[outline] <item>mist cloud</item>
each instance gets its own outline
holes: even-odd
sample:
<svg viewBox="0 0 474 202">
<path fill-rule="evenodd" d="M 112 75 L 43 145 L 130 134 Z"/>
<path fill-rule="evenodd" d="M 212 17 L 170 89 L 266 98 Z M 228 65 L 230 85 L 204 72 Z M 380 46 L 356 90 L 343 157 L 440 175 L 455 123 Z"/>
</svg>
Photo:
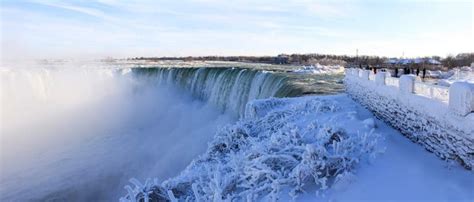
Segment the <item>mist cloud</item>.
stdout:
<svg viewBox="0 0 474 202">
<path fill-rule="evenodd" d="M 125 193 L 123 187 L 132 176 L 141 179 L 152 177 L 164 179 L 176 175 L 197 155 L 203 152 L 217 127 L 231 121 L 229 117 L 218 113 L 214 108 L 192 98 L 171 87 L 158 86 L 136 78 L 133 74 L 111 69 L 72 69 L 31 68 L 27 70 L 20 69 L 6 70 L 2 69 L 1 110 L 1 135 L 0 194 L 2 200 L 43 199 L 60 199 L 80 197 L 85 200 L 91 200 L 117 198 Z"/>
</svg>

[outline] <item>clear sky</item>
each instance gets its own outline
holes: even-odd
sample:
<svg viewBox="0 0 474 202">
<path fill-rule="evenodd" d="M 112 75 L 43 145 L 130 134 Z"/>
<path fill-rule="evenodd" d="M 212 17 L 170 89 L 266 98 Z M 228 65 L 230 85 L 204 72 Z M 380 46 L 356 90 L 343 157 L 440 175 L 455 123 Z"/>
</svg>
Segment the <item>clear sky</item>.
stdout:
<svg viewBox="0 0 474 202">
<path fill-rule="evenodd" d="M 83 1 L 45 1 L 1 0 L 1 49 L 3 59 L 30 57 L 40 58 L 105 57 L 225 55 L 275 55 L 281 53 L 322 53 L 355 55 L 357 48 L 360 54 L 390 56 L 416 56 L 456 54 L 462 52 L 474 52 L 474 10 L 473 1 L 468 0 L 424 1 L 404 1 L 372 0 L 364 1 L 256 0 L 213 0 L 121 1 L 117 0 Z"/>
</svg>

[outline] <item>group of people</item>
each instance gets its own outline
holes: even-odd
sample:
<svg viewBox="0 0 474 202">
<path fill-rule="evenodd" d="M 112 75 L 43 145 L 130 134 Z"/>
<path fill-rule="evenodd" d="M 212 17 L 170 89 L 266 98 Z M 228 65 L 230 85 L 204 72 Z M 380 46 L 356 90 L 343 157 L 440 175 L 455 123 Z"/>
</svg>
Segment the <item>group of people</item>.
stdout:
<svg viewBox="0 0 474 202">
<path fill-rule="evenodd" d="M 420 76 L 420 72 L 420 68 L 413 69 L 406 67 L 404 68 L 403 69 L 403 74 L 415 74 L 416 76 Z M 375 75 L 377 72 L 377 68 L 375 67 L 370 67 L 368 64 L 365 69 L 368 70 L 372 70 Z M 423 79 L 426 77 L 426 68 L 423 68 L 421 71 L 422 75 L 421 76 Z M 394 74 L 395 77 L 398 77 L 399 71 L 398 67 L 393 70 L 395 71 Z M 362 69 L 362 65 L 358 65 L 360 66 L 358 67 Z M 381 71 L 385 71 L 385 69 L 381 69 Z"/>
</svg>

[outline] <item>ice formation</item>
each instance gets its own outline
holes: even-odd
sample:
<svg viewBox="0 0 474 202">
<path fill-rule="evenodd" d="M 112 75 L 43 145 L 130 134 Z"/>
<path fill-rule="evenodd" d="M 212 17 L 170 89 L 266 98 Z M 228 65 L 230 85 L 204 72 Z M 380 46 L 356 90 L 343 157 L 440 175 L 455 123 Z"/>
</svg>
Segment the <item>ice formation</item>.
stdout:
<svg viewBox="0 0 474 202">
<path fill-rule="evenodd" d="M 373 158 L 378 151 L 377 144 L 379 135 L 374 133 L 369 120 L 363 122 L 354 117 L 354 109 L 346 103 L 340 103 L 332 96 L 327 97 L 307 97 L 291 99 L 270 99 L 253 101 L 247 105 L 245 117 L 235 124 L 223 128 L 218 131 L 205 153 L 196 159 L 178 176 L 160 183 L 158 180 L 149 180 L 144 184 L 132 179 L 133 187 L 127 186 L 128 193 L 121 201 L 175 200 L 186 201 L 256 200 L 261 199 L 277 200 L 285 192 L 294 197 L 307 191 L 324 191 L 337 181 L 342 181 L 348 176 L 352 176 L 353 170 L 360 161 Z M 316 190 L 305 190 L 306 186 L 316 187 Z"/>
</svg>

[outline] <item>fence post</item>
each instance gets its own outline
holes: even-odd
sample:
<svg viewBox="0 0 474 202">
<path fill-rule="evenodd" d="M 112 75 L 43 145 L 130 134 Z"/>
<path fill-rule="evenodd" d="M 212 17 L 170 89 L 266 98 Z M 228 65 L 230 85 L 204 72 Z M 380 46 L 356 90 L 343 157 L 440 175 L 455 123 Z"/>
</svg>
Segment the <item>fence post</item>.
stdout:
<svg viewBox="0 0 474 202">
<path fill-rule="evenodd" d="M 369 80 L 369 75 L 370 71 L 368 70 L 361 70 L 363 69 L 359 70 L 359 77 L 363 80 Z"/>
<path fill-rule="evenodd" d="M 455 82 L 450 86 L 449 91 L 449 109 L 456 114 L 461 116 L 465 116 L 474 111 L 474 84 L 466 82 Z"/>
<path fill-rule="evenodd" d="M 402 75 L 399 80 L 399 89 L 401 93 L 413 93 L 414 91 L 414 87 L 416 76 L 414 75 Z"/>
<path fill-rule="evenodd" d="M 377 85 L 385 85 L 386 83 L 385 78 L 386 80 L 386 73 L 384 72 L 380 72 L 376 74 L 375 75 L 375 81 Z"/>
</svg>

